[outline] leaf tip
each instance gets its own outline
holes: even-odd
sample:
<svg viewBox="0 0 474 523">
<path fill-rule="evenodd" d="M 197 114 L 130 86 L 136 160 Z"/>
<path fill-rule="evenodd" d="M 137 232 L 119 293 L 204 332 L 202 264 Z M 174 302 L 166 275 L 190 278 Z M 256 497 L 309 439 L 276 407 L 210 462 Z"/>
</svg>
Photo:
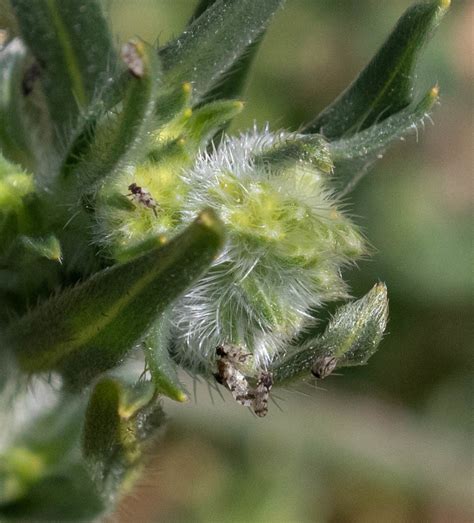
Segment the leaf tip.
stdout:
<svg viewBox="0 0 474 523">
<path fill-rule="evenodd" d="M 212 233 L 217 237 L 219 244 L 223 244 L 225 232 L 224 229 L 224 225 L 220 219 L 214 211 L 210 208 L 206 208 L 200 212 L 195 221 L 196 224 L 202 227 Z"/>
<path fill-rule="evenodd" d="M 180 391 L 176 391 L 175 398 L 174 398 L 177 402 L 184 403 L 185 403 L 189 401 L 189 398 L 184 392 Z"/>
<path fill-rule="evenodd" d="M 184 82 L 182 86 L 183 93 L 186 95 L 190 95 L 192 91 L 192 84 L 189 82 Z"/>
<path fill-rule="evenodd" d="M 385 283 L 384 282 L 380 282 L 376 284 L 375 284 L 372 290 L 376 294 L 384 295 L 386 298 L 387 294 L 387 287 Z"/>
<path fill-rule="evenodd" d="M 208 208 L 199 213 L 197 220 L 196 219 L 197 223 L 205 226 L 209 228 L 213 228 L 218 221 L 217 215 L 215 213 L 212 209 Z"/>
<path fill-rule="evenodd" d="M 451 4 L 451 0 L 439 0 L 439 6 L 443 11 L 447 11 L 450 8 Z"/>
<path fill-rule="evenodd" d="M 437 83 L 436 85 L 432 87 L 428 94 L 429 94 L 429 97 L 434 101 L 436 101 L 439 96 L 439 90 L 440 92 L 439 86 Z"/>
<path fill-rule="evenodd" d="M 374 317 L 378 318 L 382 334 L 385 330 L 388 319 L 388 305 L 389 303 L 386 284 L 382 282 L 379 282 L 372 288 L 368 295 L 370 303 L 372 301 L 372 313 Z"/>
</svg>

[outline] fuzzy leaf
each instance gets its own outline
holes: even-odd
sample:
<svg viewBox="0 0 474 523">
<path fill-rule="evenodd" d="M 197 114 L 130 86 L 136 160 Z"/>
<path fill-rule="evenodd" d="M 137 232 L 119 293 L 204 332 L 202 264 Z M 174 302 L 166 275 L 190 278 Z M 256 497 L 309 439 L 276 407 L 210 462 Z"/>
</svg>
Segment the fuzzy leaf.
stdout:
<svg viewBox="0 0 474 523">
<path fill-rule="evenodd" d="M 337 140 L 329 143 L 328 147 L 335 166 L 335 175 L 333 183 L 338 189 L 339 194 L 343 196 L 353 189 L 358 182 L 366 173 L 373 163 L 382 157 L 384 152 L 392 143 L 410 133 L 418 133 L 418 129 L 423 125 L 425 119 L 438 99 L 438 87 L 433 87 L 418 104 L 409 107 L 358 133 L 351 137 Z"/>
<path fill-rule="evenodd" d="M 178 120 L 191 108 L 192 86 L 189 82 L 184 82 L 179 89 L 174 86 L 166 90 L 160 91 L 156 103 L 156 123 L 155 127 L 161 131 L 161 128 L 166 125 L 167 126 L 174 121 Z"/>
<path fill-rule="evenodd" d="M 282 168 L 299 163 L 304 163 L 311 164 L 321 171 L 328 174 L 332 172 L 333 168 L 333 164 L 327 141 L 321 135 L 309 135 L 307 136 L 296 136 L 283 140 L 255 158 L 256 163 L 269 166 L 274 169 Z"/>
<path fill-rule="evenodd" d="M 114 496 L 127 480 L 139 468 L 143 442 L 150 437 L 161 427 L 165 420 L 165 416 L 153 392 L 154 387 L 149 383 L 141 383 L 132 388 L 113 378 L 104 378 L 94 387 L 86 412 L 82 443 L 85 458 L 88 462 L 95 482 L 103 497 L 109 500 Z"/>
<path fill-rule="evenodd" d="M 10 0 L 20 27 L 22 37 L 36 59 L 40 68 L 40 76 L 53 124 L 56 129 L 68 129 L 72 127 L 79 112 L 88 106 L 96 94 L 105 86 L 110 68 L 116 62 L 110 33 L 99 3 L 94 0 L 82 0 L 78 2 L 66 2 L 58 0 Z"/>
<path fill-rule="evenodd" d="M 241 101 L 228 100 L 220 101 L 208 103 L 199 108 L 194 110 L 191 116 L 185 124 L 185 132 L 186 140 L 190 140 L 197 148 L 201 147 L 206 144 L 209 139 L 217 132 L 224 127 L 224 125 L 242 111 L 244 105 Z"/>
<path fill-rule="evenodd" d="M 154 324 L 147 334 L 143 344 L 147 367 L 149 371 L 157 392 L 165 395 L 178 402 L 185 402 L 188 398 L 186 393 L 178 378 L 176 365 L 168 353 L 168 349 L 170 341 L 169 337 L 170 325 L 165 312 Z"/>
<path fill-rule="evenodd" d="M 221 78 L 216 84 L 214 88 L 208 92 L 205 98 L 207 102 L 225 99 L 231 99 L 238 98 L 242 93 L 245 86 L 249 71 L 265 34 L 265 28 L 260 35 L 248 46 L 245 49 L 242 54 L 238 59 Z M 217 1 L 215 0 L 201 0 L 197 6 L 189 23 L 193 22 L 198 18 L 210 7 Z"/>
<path fill-rule="evenodd" d="M 66 179 L 73 178 L 83 191 L 90 190 L 90 186 L 105 178 L 125 165 L 130 156 L 147 137 L 150 126 L 154 118 L 155 95 L 160 79 L 160 66 L 153 49 L 141 41 L 135 40 L 124 45 L 122 54 L 123 59 L 127 66 L 130 78 L 122 103 L 122 109 L 118 115 L 109 115 L 102 124 L 101 129 L 93 133 L 95 140 L 86 147 L 79 142 L 78 147 L 84 156 L 71 168 L 71 162 L 67 159 L 62 171 Z"/>
<path fill-rule="evenodd" d="M 324 377 L 337 367 L 360 365 L 365 364 L 376 351 L 381 340 L 386 327 L 388 316 L 388 307 L 387 290 L 384 284 L 377 284 L 362 298 L 351 303 L 344 305 L 337 310 L 321 336 L 315 337 L 310 334 L 303 334 L 299 341 L 297 351 L 292 353 L 272 369 L 275 384 L 281 384 L 304 377 L 309 375 L 310 370 L 318 377 Z"/>
<path fill-rule="evenodd" d="M 243 52 L 229 70 L 224 73 L 216 84 L 206 95 L 205 100 L 208 102 L 226 99 L 234 99 L 240 97 L 244 91 L 246 86 L 248 77 L 250 70 L 264 37 L 263 31 Z"/>
<path fill-rule="evenodd" d="M 72 134 L 71 140 L 61 165 L 60 172 L 65 176 L 72 172 L 81 161 L 90 151 L 95 139 L 100 120 L 126 96 L 127 88 L 131 89 L 132 78 L 127 71 L 124 71 L 111 77 L 110 82 L 85 111 L 82 112 L 75 130 Z"/>
<path fill-rule="evenodd" d="M 198 4 L 197 4 L 191 17 L 188 23 L 188 25 L 190 25 L 197 19 L 208 9 L 213 5 L 215 4 L 217 0 L 199 0 Z"/>
<path fill-rule="evenodd" d="M 7 47 L 0 52 L 0 150 L 10 160 L 24 165 L 29 165 L 31 161 L 30 144 L 28 138 L 29 134 L 26 129 L 23 113 L 22 84 L 26 58 L 26 49 L 22 42 L 16 38 L 9 43 Z"/>
<path fill-rule="evenodd" d="M 141 339 L 155 318 L 209 266 L 222 245 L 223 239 L 222 225 L 211 211 L 205 211 L 181 234 L 163 247 L 153 249 L 138 258 L 99 272 L 87 280 L 54 296 L 11 325 L 7 332 L 7 339 L 17 355 L 21 367 L 27 372 L 36 372 L 56 369 L 63 373 L 67 381 L 76 386 L 82 386 L 99 373 L 118 364 L 129 350 Z"/>
<path fill-rule="evenodd" d="M 165 84 L 169 86 L 190 82 L 193 86 L 193 103 L 197 103 L 205 97 L 221 78 L 224 73 L 229 70 L 242 55 L 251 43 L 255 41 L 264 30 L 273 14 L 283 4 L 282 0 L 217 0 L 176 39 L 159 51 L 166 77 Z"/>
<path fill-rule="evenodd" d="M 449 8 L 450 0 L 435 0 L 429 2 L 417 4 L 409 8 L 398 22 L 391 34 L 372 60 L 348 88 L 312 122 L 306 128 L 306 132 L 320 133 L 330 140 L 350 136 L 396 113 L 412 103 L 414 83 L 414 70 L 421 50 Z"/>
<path fill-rule="evenodd" d="M 23 236 L 19 238 L 26 251 L 37 257 L 41 257 L 61 263 L 62 257 L 61 247 L 58 239 L 53 235 L 49 235 L 44 237 L 37 237 Z"/>
</svg>

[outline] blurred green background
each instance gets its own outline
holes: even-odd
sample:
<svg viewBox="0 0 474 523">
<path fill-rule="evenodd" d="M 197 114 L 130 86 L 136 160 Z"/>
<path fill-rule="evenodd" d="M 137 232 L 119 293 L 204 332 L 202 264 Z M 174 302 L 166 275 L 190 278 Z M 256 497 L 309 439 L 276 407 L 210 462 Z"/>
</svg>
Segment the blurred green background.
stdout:
<svg viewBox="0 0 474 523">
<path fill-rule="evenodd" d="M 474 2 L 453 0 L 453 7 L 426 50 L 417 76 L 420 92 L 439 82 L 442 101 L 424 131 L 391 149 L 350 196 L 350 211 L 374 246 L 374 256 L 347 274 L 355 296 L 363 295 L 378 279 L 387 282 L 390 300 L 390 331 L 368 366 L 343 370 L 344 377 L 332 376 L 321 384 L 309 383 L 290 391 L 277 391 L 281 411 L 273 404 L 267 419 L 257 419 L 226 397 L 225 401 L 198 383 L 196 400 L 186 406 L 166 404 L 171 420 L 167 433 L 150 457 L 148 468 L 138 488 L 124 501 L 112 520 L 122 522 L 464 522 L 473 521 L 473 358 L 472 195 L 473 156 Z M 245 96 L 246 109 L 232 127 L 232 132 L 269 121 L 272 129 L 287 128 L 296 130 L 328 104 L 369 60 L 410 1 L 403 0 L 289 0 L 272 24 L 255 64 Z M 178 33 L 193 12 L 193 0 L 108 0 L 114 28 L 120 42 L 133 35 L 162 43 Z"/>
</svg>

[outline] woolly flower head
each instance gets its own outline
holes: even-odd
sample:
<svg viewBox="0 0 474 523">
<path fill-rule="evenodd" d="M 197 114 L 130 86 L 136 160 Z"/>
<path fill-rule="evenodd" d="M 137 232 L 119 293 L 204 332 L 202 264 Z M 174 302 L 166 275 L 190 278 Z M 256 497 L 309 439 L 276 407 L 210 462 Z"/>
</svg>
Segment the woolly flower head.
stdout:
<svg viewBox="0 0 474 523">
<path fill-rule="evenodd" d="M 132 182 L 145 186 L 156 204 L 156 217 L 150 210 L 136 203 L 133 208 L 106 212 L 108 223 L 107 238 L 124 246 L 146 239 L 146 234 L 171 236 L 178 232 L 205 207 L 213 208 L 226 225 L 227 239 L 225 248 L 208 272 L 175 304 L 169 316 L 176 358 L 188 367 L 212 368 L 217 345 L 229 343 L 237 345 L 254 355 L 253 364 L 255 369 L 265 367 L 283 348 L 286 342 L 311 321 L 309 311 L 327 301 L 344 297 L 346 293 L 340 270 L 342 266 L 358 258 L 364 251 L 363 239 L 354 226 L 338 207 L 337 199 L 330 187 L 332 166 L 325 143 L 320 136 L 305 136 L 284 132 L 272 133 L 266 127 L 262 132 L 256 129 L 239 137 L 227 137 L 212 152 L 201 152 L 193 165 L 177 169 L 176 157 L 137 168 L 134 178 L 122 181 L 122 192 Z"/>
<path fill-rule="evenodd" d="M 184 171 L 183 178 L 189 188 L 186 206 L 183 210 L 184 221 L 189 222 L 201 208 L 210 207 L 216 210 L 226 225 L 228 237 L 225 249 L 209 271 L 175 306 L 172 317 L 175 325 L 178 354 L 186 359 L 212 358 L 217 345 L 224 343 L 238 344 L 255 355 L 255 366 L 266 365 L 291 337 L 309 320 L 308 311 L 325 301 L 345 296 L 345 287 L 340 275 L 340 267 L 363 253 L 363 239 L 348 219 L 337 209 L 336 200 L 329 187 L 331 165 L 324 143 L 320 137 L 309 138 L 282 132 L 273 135 L 266 128 L 262 133 L 255 130 L 236 138 L 227 138 L 212 153 L 202 153 L 193 167 Z"/>
</svg>

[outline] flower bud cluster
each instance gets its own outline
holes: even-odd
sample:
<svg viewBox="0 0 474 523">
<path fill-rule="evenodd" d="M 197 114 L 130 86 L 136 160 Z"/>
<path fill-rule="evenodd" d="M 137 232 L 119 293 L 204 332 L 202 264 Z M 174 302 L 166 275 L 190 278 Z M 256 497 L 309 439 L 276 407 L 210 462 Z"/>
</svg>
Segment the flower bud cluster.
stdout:
<svg viewBox="0 0 474 523">
<path fill-rule="evenodd" d="M 297 134 L 254 130 L 249 133 L 223 139 L 218 148 L 200 152 L 194 164 L 190 166 L 184 140 L 169 143 L 161 159 L 141 166 L 120 181 L 123 196 L 132 182 L 154 200 L 153 212 L 131 196 L 122 206 L 106 205 L 102 212 L 104 232 L 112 252 L 124 251 L 132 245 L 160 234 L 164 241 L 182 230 L 202 208 L 212 208 L 225 223 L 227 238 L 225 248 L 205 275 L 175 303 L 170 318 L 177 359 L 188 366 L 214 361 L 216 347 L 226 343 L 240 346 L 253 355 L 254 369 L 267 366 L 293 336 L 311 320 L 308 311 L 326 302 L 347 296 L 340 269 L 364 254 L 364 241 L 356 227 L 341 210 L 339 202 L 330 187 L 331 165 L 324 142 L 319 136 L 310 139 Z"/>
</svg>

